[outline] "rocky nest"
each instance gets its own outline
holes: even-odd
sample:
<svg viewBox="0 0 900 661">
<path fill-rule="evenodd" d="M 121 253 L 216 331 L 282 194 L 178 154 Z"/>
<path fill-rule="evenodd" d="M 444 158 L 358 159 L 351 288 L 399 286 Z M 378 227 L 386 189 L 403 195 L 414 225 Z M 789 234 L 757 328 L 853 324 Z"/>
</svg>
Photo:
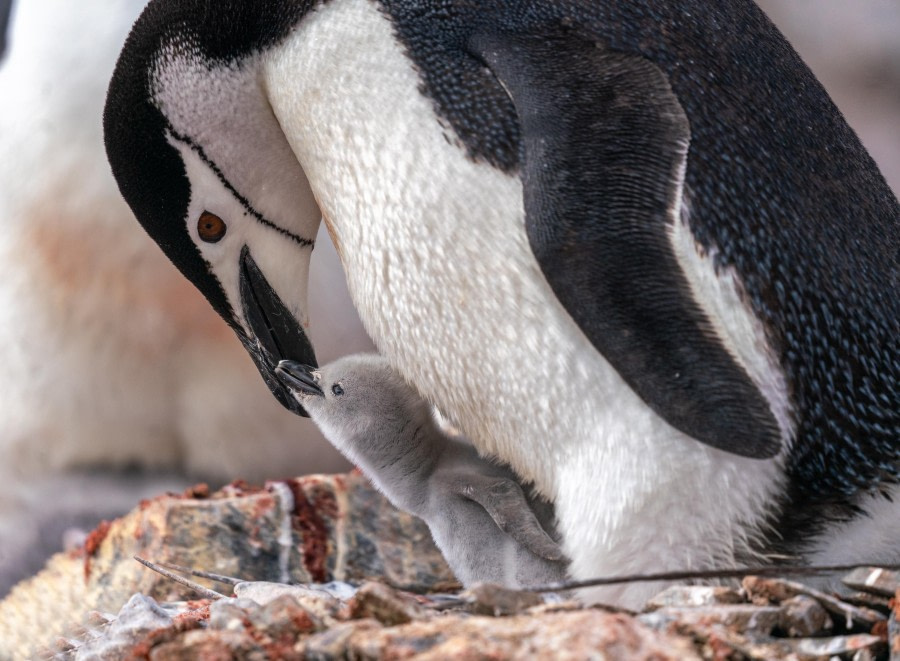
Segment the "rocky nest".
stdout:
<svg viewBox="0 0 900 661">
<path fill-rule="evenodd" d="M 0 605 L 0 658 L 121 659 L 470 659 L 531 658 L 674 659 L 900 659 L 900 575 L 883 569 L 860 569 L 845 577 L 850 596 L 835 597 L 782 578 L 745 577 L 739 587 L 683 586 L 668 588 L 638 613 L 600 607 L 586 608 L 560 595 L 510 591 L 488 585 L 461 592 L 421 522 L 392 508 L 360 475 L 310 476 L 252 488 L 239 482 L 211 495 L 203 486 L 144 502 L 128 516 L 97 528 L 79 553 L 58 554 L 39 575 L 17 586 Z M 193 579 L 215 590 L 197 601 L 197 592 L 135 562 L 135 554 L 159 562 L 218 572 L 220 580 Z"/>
</svg>

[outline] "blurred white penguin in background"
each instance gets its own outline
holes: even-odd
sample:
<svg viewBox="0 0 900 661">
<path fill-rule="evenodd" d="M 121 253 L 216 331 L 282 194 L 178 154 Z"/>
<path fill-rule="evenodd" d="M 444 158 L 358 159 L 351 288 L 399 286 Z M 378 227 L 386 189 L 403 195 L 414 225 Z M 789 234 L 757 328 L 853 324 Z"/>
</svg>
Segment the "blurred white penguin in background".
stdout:
<svg viewBox="0 0 900 661">
<path fill-rule="evenodd" d="M 310 423 L 284 410 L 255 375 L 252 363 L 231 332 L 133 220 L 110 175 L 101 139 L 101 111 L 115 59 L 145 0 L 38 0 L 0 2 L 0 35 L 6 37 L 0 65 L 0 480 L 0 594 L 41 566 L 46 555 L 60 547 L 63 529 L 92 526 L 100 519 L 128 511 L 142 498 L 199 479 L 222 483 L 238 477 L 254 480 L 313 472 L 343 470 L 348 466 Z M 329 285 L 326 298 L 310 301 L 331 319 L 328 336 L 316 340 L 324 357 L 371 348 L 345 294 Z M 323 240 L 316 276 L 342 282 L 333 249 Z"/>
</svg>

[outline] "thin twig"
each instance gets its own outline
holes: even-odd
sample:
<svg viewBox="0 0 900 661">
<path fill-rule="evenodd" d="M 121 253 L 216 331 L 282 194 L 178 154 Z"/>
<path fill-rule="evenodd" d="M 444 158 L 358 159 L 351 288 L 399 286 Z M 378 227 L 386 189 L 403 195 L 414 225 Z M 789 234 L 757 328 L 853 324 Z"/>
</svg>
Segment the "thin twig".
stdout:
<svg viewBox="0 0 900 661">
<path fill-rule="evenodd" d="M 900 565 L 880 565 L 876 563 L 857 563 L 842 565 L 802 566 L 771 565 L 730 569 L 695 571 L 677 571 L 649 574 L 640 574 L 598 578 L 574 581 L 567 581 L 524 589 L 533 592 L 553 592 L 626 583 L 662 581 L 674 581 L 694 579 L 739 578 L 750 575 L 779 577 L 785 575 L 810 576 L 840 571 L 849 571 L 862 567 L 875 567 L 893 571 L 900 570 Z"/>
<path fill-rule="evenodd" d="M 166 577 L 195 591 L 205 597 L 211 599 L 219 599 L 226 598 L 226 596 L 167 570 L 157 564 L 144 559 L 138 556 L 133 556 L 135 560 L 152 570 Z"/>
<path fill-rule="evenodd" d="M 231 585 L 236 585 L 245 581 L 241 579 L 205 571 L 190 568 L 167 562 L 159 562 L 158 565 L 168 569 L 219 582 Z"/>
</svg>

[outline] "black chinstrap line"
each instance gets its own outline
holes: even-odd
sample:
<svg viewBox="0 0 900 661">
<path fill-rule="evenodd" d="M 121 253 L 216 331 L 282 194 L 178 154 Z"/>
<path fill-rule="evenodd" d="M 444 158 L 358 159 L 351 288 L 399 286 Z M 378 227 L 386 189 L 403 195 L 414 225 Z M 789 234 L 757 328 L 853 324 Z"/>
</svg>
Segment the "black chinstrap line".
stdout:
<svg viewBox="0 0 900 661">
<path fill-rule="evenodd" d="M 262 224 L 282 234 L 304 247 L 315 248 L 315 240 L 302 237 L 287 230 L 267 219 L 251 205 L 248 199 L 239 193 L 227 179 L 219 168 L 206 154 L 202 147 L 187 136 L 179 133 L 168 123 L 167 129 L 173 138 L 189 146 L 213 172 L 222 184 L 239 202 L 246 212 Z"/>
</svg>

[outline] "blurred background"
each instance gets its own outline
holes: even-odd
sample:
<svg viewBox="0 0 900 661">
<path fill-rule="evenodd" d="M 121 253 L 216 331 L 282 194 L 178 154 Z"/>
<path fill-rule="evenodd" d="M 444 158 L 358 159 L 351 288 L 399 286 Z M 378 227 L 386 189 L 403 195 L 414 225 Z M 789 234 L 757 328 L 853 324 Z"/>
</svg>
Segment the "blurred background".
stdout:
<svg viewBox="0 0 900 661">
<path fill-rule="evenodd" d="M 139 499 L 204 479 L 215 486 L 237 478 L 259 481 L 307 473 L 345 470 L 346 466 L 309 421 L 286 413 L 272 397 L 233 334 L 144 234 L 118 195 L 103 154 L 100 120 L 106 86 L 121 44 L 146 0 L 16 0 L 12 5 L 0 67 L 0 598 L 18 578 L 32 574 L 67 539 L 72 544 L 100 520 L 130 510 Z M 900 2 L 893 0 L 759 0 L 822 81 L 883 170 L 894 191 L 900 190 Z M 312 341 L 323 364 L 343 354 L 373 349 L 350 303 L 337 255 L 322 232 L 313 257 L 310 290 Z M 0 26 L 11 3 L 0 0 Z"/>
</svg>

